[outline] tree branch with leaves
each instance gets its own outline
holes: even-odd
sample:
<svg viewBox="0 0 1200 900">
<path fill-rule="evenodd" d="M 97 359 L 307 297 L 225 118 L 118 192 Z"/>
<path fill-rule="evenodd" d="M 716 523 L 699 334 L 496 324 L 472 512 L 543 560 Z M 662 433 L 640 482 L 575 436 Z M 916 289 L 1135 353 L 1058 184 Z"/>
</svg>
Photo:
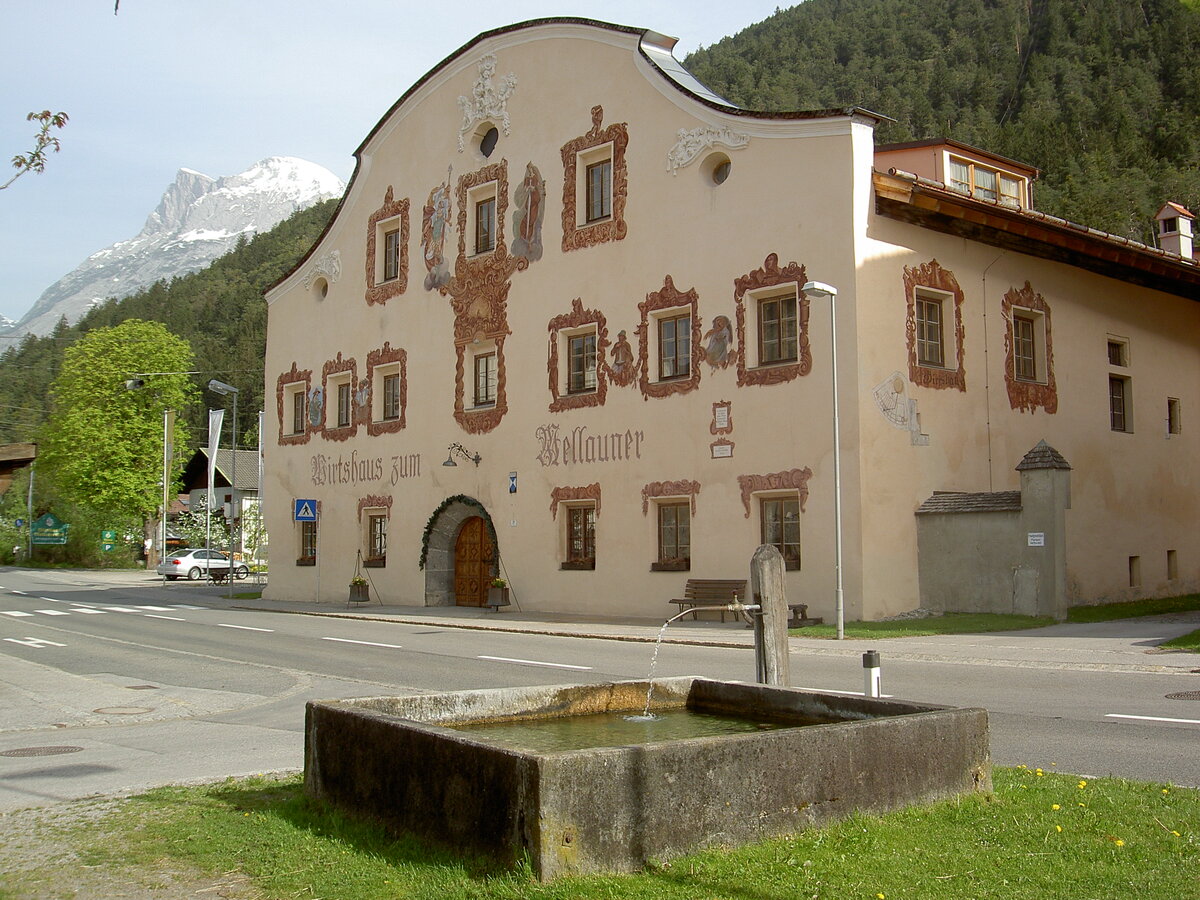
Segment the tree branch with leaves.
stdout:
<svg viewBox="0 0 1200 900">
<path fill-rule="evenodd" d="M 0 185 L 0 190 L 6 189 L 20 177 L 28 172 L 40 173 L 44 171 L 48 152 L 60 152 L 61 142 L 51 129 L 62 129 L 68 123 L 68 115 L 64 112 L 51 113 L 48 109 L 40 112 L 31 112 L 26 116 L 26 121 L 38 121 L 40 125 L 33 148 L 28 154 L 18 154 L 13 157 L 12 164 L 17 171 L 8 181 Z"/>
</svg>

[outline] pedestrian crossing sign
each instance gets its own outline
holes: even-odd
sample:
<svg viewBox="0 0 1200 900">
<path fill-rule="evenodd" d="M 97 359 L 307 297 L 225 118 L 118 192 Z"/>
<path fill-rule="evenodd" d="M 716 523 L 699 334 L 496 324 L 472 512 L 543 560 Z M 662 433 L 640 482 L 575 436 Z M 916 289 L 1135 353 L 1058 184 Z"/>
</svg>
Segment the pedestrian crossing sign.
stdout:
<svg viewBox="0 0 1200 900">
<path fill-rule="evenodd" d="M 313 522 L 317 521 L 317 502 L 313 499 L 296 499 L 294 509 L 294 520 L 300 522 Z"/>
</svg>

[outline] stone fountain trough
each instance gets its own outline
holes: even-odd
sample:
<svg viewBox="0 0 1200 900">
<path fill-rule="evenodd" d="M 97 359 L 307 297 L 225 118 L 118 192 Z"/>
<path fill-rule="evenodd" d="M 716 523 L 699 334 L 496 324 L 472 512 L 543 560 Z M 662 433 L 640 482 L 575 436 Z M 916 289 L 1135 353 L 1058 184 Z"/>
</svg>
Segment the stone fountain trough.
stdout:
<svg viewBox="0 0 1200 900">
<path fill-rule="evenodd" d="M 344 809 L 460 849 L 515 860 L 525 855 L 542 881 L 564 875 L 639 871 L 649 860 L 664 860 L 706 847 L 731 846 L 794 832 L 860 811 L 878 812 L 992 788 L 987 712 L 818 693 L 791 688 L 683 677 L 654 680 L 652 712 L 682 708 L 772 722 L 774 730 L 550 752 L 514 749 L 455 726 L 485 722 L 521 722 L 608 712 L 641 714 L 646 703 L 648 682 L 480 690 L 307 703 L 304 783 L 309 794 Z"/>
</svg>

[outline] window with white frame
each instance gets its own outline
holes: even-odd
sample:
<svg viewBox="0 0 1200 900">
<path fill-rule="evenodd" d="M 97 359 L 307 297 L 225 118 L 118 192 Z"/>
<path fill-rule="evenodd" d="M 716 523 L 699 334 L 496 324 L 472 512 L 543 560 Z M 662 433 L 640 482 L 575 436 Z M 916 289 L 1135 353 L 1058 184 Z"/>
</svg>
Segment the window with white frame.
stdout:
<svg viewBox="0 0 1200 900">
<path fill-rule="evenodd" d="M 613 213 L 613 145 L 609 143 L 592 148 L 579 154 L 577 166 L 577 176 L 579 180 L 577 195 L 582 201 L 578 206 L 579 225 L 585 225 L 605 221 L 611 218 Z"/>
<path fill-rule="evenodd" d="M 565 335 L 567 363 L 567 394 L 576 394 L 595 391 L 597 386 L 597 335 L 595 330 Z"/>
<path fill-rule="evenodd" d="M 376 366 L 373 373 L 372 419 L 377 422 L 393 421 L 399 419 L 401 411 L 400 368 L 398 363 Z"/>
<path fill-rule="evenodd" d="M 692 320 L 690 310 L 673 310 L 656 318 L 658 337 L 657 345 L 658 357 L 658 380 L 667 380 L 688 377 L 691 373 L 691 342 Z"/>
<path fill-rule="evenodd" d="M 306 394 L 304 384 L 287 385 L 284 389 L 285 400 L 284 405 L 286 420 L 288 427 L 287 434 L 292 435 L 304 434 L 306 427 Z"/>
<path fill-rule="evenodd" d="M 800 537 L 800 508 L 799 499 L 795 494 L 785 496 L 767 496 L 759 498 L 760 512 L 760 543 L 774 546 L 782 553 L 786 570 L 797 570 L 801 568 Z"/>
<path fill-rule="evenodd" d="M 473 357 L 473 402 L 476 407 L 489 406 L 496 404 L 498 381 L 497 356 L 495 348 L 491 348 L 475 353 Z"/>
<path fill-rule="evenodd" d="M 949 304 L 953 303 L 952 297 L 935 291 L 920 287 L 915 290 L 914 303 L 914 318 L 916 333 L 916 346 L 917 364 L 921 366 L 943 368 L 955 361 L 947 361 L 947 350 L 945 338 L 945 312 Z"/>
<path fill-rule="evenodd" d="M 1109 397 L 1110 427 L 1113 432 L 1132 432 L 1131 383 L 1129 378 L 1110 374 L 1108 379 L 1109 385 Z"/>
<path fill-rule="evenodd" d="M 469 228 L 468 241 L 473 255 L 490 253 L 495 250 L 497 242 L 497 200 L 498 182 L 492 181 L 474 188 L 468 192 Z"/>
<path fill-rule="evenodd" d="M 388 515 L 386 509 L 366 509 L 364 513 L 365 523 L 366 561 L 378 567 L 386 562 L 387 548 Z"/>
<path fill-rule="evenodd" d="M 953 189 L 980 199 L 988 200 L 1015 207 L 1025 207 L 1026 180 L 1011 173 L 958 157 L 950 157 L 948 167 L 948 186 Z"/>
<path fill-rule="evenodd" d="M 334 402 L 333 417 L 334 422 L 333 427 L 340 428 L 349 427 L 353 421 L 353 391 L 350 374 L 346 374 L 329 378 L 329 393 Z"/>
<path fill-rule="evenodd" d="M 686 500 L 664 500 L 657 503 L 657 567 L 684 570 L 690 569 L 690 503 Z"/>
<path fill-rule="evenodd" d="M 796 362 L 798 358 L 799 324 L 798 315 L 798 290 L 793 286 L 782 292 L 776 291 L 754 297 L 757 325 L 758 365 L 763 366 Z"/>
<path fill-rule="evenodd" d="M 1047 378 L 1045 347 L 1044 316 L 1037 311 L 1014 308 L 1012 312 L 1012 337 L 1014 376 L 1018 381 L 1044 383 Z"/>
</svg>

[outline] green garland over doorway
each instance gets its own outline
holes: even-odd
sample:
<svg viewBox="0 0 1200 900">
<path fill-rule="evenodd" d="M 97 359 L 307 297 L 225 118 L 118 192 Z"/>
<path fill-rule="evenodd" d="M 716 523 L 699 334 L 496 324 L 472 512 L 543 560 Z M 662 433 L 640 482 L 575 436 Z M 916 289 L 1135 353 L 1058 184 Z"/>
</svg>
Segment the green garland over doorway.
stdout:
<svg viewBox="0 0 1200 900">
<path fill-rule="evenodd" d="M 421 550 L 419 562 L 419 569 L 424 569 L 431 534 L 440 515 L 452 504 L 459 503 L 478 509 L 485 523 L 490 538 L 496 548 L 497 556 L 499 555 L 499 547 L 498 538 L 492 521 L 487 511 L 481 502 L 471 497 L 459 494 L 446 498 L 435 510 L 428 519 L 423 532 Z"/>
</svg>

